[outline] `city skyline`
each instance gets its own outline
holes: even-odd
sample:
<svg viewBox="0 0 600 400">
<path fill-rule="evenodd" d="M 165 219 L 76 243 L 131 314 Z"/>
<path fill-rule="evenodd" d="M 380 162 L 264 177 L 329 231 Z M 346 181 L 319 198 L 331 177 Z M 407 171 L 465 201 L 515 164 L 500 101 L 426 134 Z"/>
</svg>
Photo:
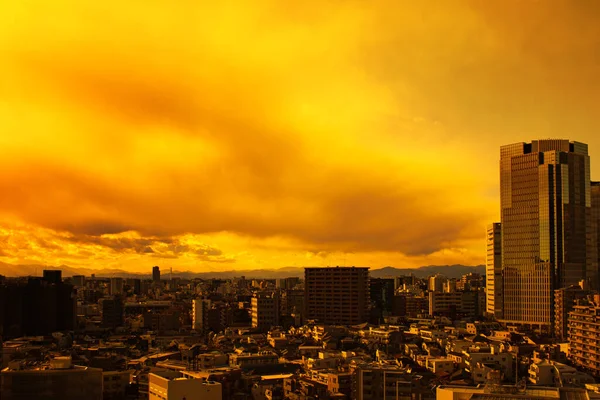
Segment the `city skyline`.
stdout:
<svg viewBox="0 0 600 400">
<path fill-rule="evenodd" d="M 486 225 L 500 219 L 499 148 L 504 145 L 548 137 L 588 143 L 592 180 L 600 180 L 600 125 L 593 110 L 600 100 L 600 69 L 596 47 L 600 29 L 593 21 L 600 5 L 514 1 L 511 7 L 479 2 L 453 1 L 434 7 L 385 1 L 371 4 L 306 2 L 290 11 L 268 1 L 242 2 L 236 5 L 179 6 L 156 3 L 119 5 L 110 2 L 89 4 L 63 0 L 52 2 L 14 2 L 0 16 L 0 46 L 3 99 L 0 103 L 0 144 L 4 154 L 0 163 L 0 262 L 149 271 L 154 264 L 167 269 L 204 271 L 314 265 L 338 265 L 416 267 L 423 265 L 486 264 Z"/>
</svg>

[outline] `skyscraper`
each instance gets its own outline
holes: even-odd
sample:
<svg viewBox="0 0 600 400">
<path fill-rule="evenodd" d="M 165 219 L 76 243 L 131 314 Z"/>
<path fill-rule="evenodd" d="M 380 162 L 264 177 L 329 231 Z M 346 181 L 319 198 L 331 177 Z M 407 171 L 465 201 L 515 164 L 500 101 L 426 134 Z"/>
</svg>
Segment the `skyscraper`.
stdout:
<svg viewBox="0 0 600 400">
<path fill-rule="evenodd" d="M 157 283 L 160 282 L 161 276 L 160 269 L 158 266 L 154 266 L 152 270 L 152 280 Z"/>
<path fill-rule="evenodd" d="M 370 301 L 369 290 L 369 267 L 332 267 L 320 268 L 305 268 L 305 320 L 316 320 L 320 323 L 327 324 L 333 324 L 352 325 L 366 322 L 369 316 L 368 307 Z"/>
<path fill-rule="evenodd" d="M 534 326 L 549 332 L 553 325 L 554 290 L 576 284 L 582 279 L 588 281 L 592 287 L 597 287 L 597 271 L 595 249 L 591 244 L 592 226 L 591 221 L 590 162 L 587 145 L 582 143 L 548 139 L 502 146 L 500 164 L 503 293 L 503 320 L 508 323 Z"/>
<path fill-rule="evenodd" d="M 492 223 L 487 228 L 487 235 L 486 276 L 486 313 L 493 315 L 498 319 L 502 319 L 502 274 L 501 251 L 501 223 Z"/>
</svg>

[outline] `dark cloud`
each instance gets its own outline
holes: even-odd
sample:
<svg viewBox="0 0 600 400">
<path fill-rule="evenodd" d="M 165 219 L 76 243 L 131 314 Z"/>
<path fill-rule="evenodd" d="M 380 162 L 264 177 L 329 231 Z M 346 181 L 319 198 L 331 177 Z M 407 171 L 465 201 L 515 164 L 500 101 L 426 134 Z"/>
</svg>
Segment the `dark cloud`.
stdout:
<svg viewBox="0 0 600 400">
<path fill-rule="evenodd" d="M 86 114 L 72 139 L 87 153 L 62 160 L 62 143 L 36 160 L 5 160 L 0 167 L 0 208 L 24 220 L 73 234 L 70 242 L 97 245 L 113 250 L 173 259 L 188 253 L 207 260 L 227 260 L 219 249 L 182 243 L 171 236 L 228 232 L 251 238 L 282 237 L 313 253 L 391 251 L 414 256 L 430 254 L 459 242 L 483 237 L 483 226 L 497 215 L 497 204 L 486 196 L 497 183 L 498 145 L 505 141 L 528 140 L 523 131 L 546 135 L 597 131 L 597 120 L 588 113 L 600 101 L 598 86 L 600 24 L 595 24 L 591 2 L 516 2 L 460 1 L 426 5 L 391 2 L 335 2 L 317 17 L 305 5 L 300 12 L 272 15 L 262 2 L 249 6 L 270 23 L 256 28 L 244 14 L 239 21 L 228 14 L 205 22 L 240 30 L 235 43 L 194 30 L 198 24 L 178 26 L 178 30 L 164 30 L 162 13 L 138 15 L 137 8 L 124 12 L 126 23 L 113 20 L 114 41 L 96 37 L 96 20 L 72 21 L 81 40 L 62 46 L 61 36 L 39 34 L 12 52 L 16 69 L 27 76 L 40 100 L 60 98 L 70 117 Z M 150 41 L 142 31 L 131 31 L 130 20 L 162 33 Z M 108 238 L 101 235 L 138 231 L 143 238 Z M 103 133 L 92 129 L 100 120 L 112 128 Z M 579 139 L 600 145 L 599 139 L 590 135 Z"/>
</svg>

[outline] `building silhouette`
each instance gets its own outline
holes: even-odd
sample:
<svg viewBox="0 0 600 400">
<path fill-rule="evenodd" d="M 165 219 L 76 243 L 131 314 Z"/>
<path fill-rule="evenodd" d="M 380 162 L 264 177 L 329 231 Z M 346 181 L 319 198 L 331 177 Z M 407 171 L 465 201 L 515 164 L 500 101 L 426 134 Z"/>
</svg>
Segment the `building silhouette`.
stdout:
<svg viewBox="0 0 600 400">
<path fill-rule="evenodd" d="M 371 319 L 373 323 L 379 323 L 383 321 L 383 317 L 390 314 L 392 310 L 392 305 L 395 291 L 394 289 L 395 283 L 393 278 L 371 278 L 369 282 L 370 298 L 372 307 L 371 308 Z"/>
<path fill-rule="evenodd" d="M 554 316 L 554 290 L 577 284 L 582 280 L 588 281 L 592 288 L 598 288 L 598 271 L 596 247 L 592 242 L 590 162 L 587 145 L 583 143 L 548 139 L 502 146 L 500 162 L 503 296 L 503 322 L 528 326 L 547 332 L 552 331 Z"/>
<path fill-rule="evenodd" d="M 50 283 L 55 284 L 63 283 L 62 282 L 62 271 L 60 270 L 44 270 L 43 273 L 43 280 Z"/>
<path fill-rule="evenodd" d="M 152 270 L 152 280 L 157 283 L 159 283 L 161 278 L 160 267 L 158 266 L 154 266 Z"/>
<path fill-rule="evenodd" d="M 114 329 L 118 327 L 123 326 L 124 316 L 124 308 L 123 301 L 119 295 L 106 298 L 100 299 L 101 316 L 102 318 L 101 322 L 103 328 L 110 329 Z"/>
<path fill-rule="evenodd" d="M 54 273 L 49 281 L 43 278 L 31 278 L 26 282 L 17 282 L 0 285 L 0 331 L 5 338 L 16 337 L 26 335 L 47 335 L 59 331 L 69 331 L 74 329 L 76 316 L 76 297 L 72 285 L 61 283 L 50 283 L 57 281 Z"/>
<path fill-rule="evenodd" d="M 369 305 L 370 301 L 369 288 L 369 267 L 329 267 L 323 268 L 311 267 L 305 269 L 305 320 L 314 320 L 324 324 L 331 324 L 352 325 L 367 322 L 369 318 Z"/>
<path fill-rule="evenodd" d="M 114 277 L 110 278 L 110 293 L 112 296 L 119 295 L 123 293 L 123 278 L 117 277 Z"/>
</svg>

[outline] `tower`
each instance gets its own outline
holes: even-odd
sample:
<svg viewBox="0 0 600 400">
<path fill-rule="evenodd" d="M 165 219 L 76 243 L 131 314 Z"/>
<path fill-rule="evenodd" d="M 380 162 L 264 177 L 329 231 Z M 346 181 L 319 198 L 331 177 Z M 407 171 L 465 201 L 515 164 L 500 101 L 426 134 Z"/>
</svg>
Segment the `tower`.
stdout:
<svg viewBox="0 0 600 400">
<path fill-rule="evenodd" d="M 155 283 L 159 283 L 161 278 L 160 268 L 158 266 L 154 266 L 152 270 L 152 279 Z"/>
<path fill-rule="evenodd" d="M 576 284 L 582 279 L 597 287 L 598 278 L 595 251 L 591 243 L 592 226 L 591 220 L 590 161 L 588 154 L 588 146 L 583 143 L 549 139 L 501 146 L 500 171 L 501 195 L 501 237 L 503 288 L 503 320 L 508 323 L 539 327 L 543 331 L 551 331 L 553 324 L 554 290 Z"/>
</svg>

